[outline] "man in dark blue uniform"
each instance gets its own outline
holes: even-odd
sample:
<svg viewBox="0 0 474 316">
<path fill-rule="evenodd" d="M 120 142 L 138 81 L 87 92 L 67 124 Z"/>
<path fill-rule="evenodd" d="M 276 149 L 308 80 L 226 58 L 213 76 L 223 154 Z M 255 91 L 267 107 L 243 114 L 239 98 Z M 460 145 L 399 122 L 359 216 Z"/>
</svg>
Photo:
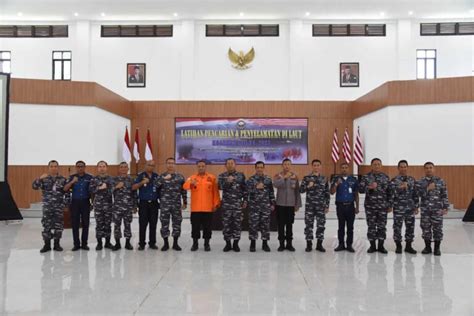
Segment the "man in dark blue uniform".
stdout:
<svg viewBox="0 0 474 316">
<path fill-rule="evenodd" d="M 346 163 L 341 163 L 341 174 L 334 177 L 332 181 L 330 190 L 331 194 L 336 194 L 336 206 L 338 221 L 338 236 L 339 244 L 335 249 L 335 251 L 339 251 L 346 250 L 350 252 L 355 252 L 352 246 L 353 242 L 353 227 L 355 219 L 355 215 L 359 213 L 358 181 L 355 177 L 349 174 L 349 165 Z M 345 228 L 347 224 L 347 236 L 346 245 L 344 242 Z"/>
<path fill-rule="evenodd" d="M 146 162 L 145 171 L 139 174 L 138 175 L 132 188 L 134 190 L 138 190 L 139 208 L 139 245 L 138 250 L 144 250 L 146 243 L 146 229 L 149 224 L 149 247 L 152 249 L 157 250 L 158 248 L 156 244 L 156 231 L 158 218 L 159 202 L 158 203 L 159 195 L 156 184 L 155 185 L 158 174 L 154 172 L 155 166 L 155 162 L 152 160 Z"/>
<path fill-rule="evenodd" d="M 72 192 L 72 198 L 70 206 L 74 247 L 73 246 L 72 251 L 76 251 L 82 248 L 84 250 L 89 250 L 88 243 L 88 237 L 90 218 L 90 194 L 89 187 L 92 175 L 86 173 L 86 164 L 82 161 L 77 161 L 75 165 L 76 169 L 76 173 L 70 176 L 67 183 L 64 188 L 64 192 Z M 81 241 L 79 238 L 79 229 L 82 223 L 82 230 Z"/>
</svg>

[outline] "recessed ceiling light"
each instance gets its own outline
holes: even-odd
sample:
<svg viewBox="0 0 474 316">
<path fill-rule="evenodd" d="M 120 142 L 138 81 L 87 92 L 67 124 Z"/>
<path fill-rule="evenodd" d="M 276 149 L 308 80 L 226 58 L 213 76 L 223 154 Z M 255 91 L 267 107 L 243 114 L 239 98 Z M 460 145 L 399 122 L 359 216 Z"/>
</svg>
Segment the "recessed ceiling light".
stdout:
<svg viewBox="0 0 474 316">
<path fill-rule="evenodd" d="M 385 12 L 380 12 L 380 16 L 383 16 L 381 17 L 385 16 Z"/>
<path fill-rule="evenodd" d="M 17 15 L 21 17 L 22 15 L 23 17 L 23 13 L 22 12 L 18 12 Z"/>
<path fill-rule="evenodd" d="M 103 11 L 101 14 L 102 17 L 105 17 L 106 15 Z"/>
<path fill-rule="evenodd" d="M 240 12 L 239 14 L 242 18 L 244 16 L 244 12 Z"/>
<path fill-rule="evenodd" d="M 80 16 L 79 15 L 79 13 L 75 12 L 74 15 L 76 17 Z"/>
<path fill-rule="evenodd" d="M 305 16 L 310 16 L 310 12 L 305 12 Z"/>
<path fill-rule="evenodd" d="M 409 15 L 413 15 L 415 13 L 413 11 L 409 11 L 408 13 Z"/>
<path fill-rule="evenodd" d="M 173 13 L 173 16 L 176 17 L 178 16 L 178 13 L 174 12 L 176 13 Z"/>
</svg>

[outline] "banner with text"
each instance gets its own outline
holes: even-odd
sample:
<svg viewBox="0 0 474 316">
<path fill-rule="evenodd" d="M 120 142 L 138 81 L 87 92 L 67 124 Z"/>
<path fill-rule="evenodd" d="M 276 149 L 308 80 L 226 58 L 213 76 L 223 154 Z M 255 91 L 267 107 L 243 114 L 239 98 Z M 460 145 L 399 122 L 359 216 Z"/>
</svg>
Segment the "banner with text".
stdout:
<svg viewBox="0 0 474 316">
<path fill-rule="evenodd" d="M 176 118 L 175 125 L 175 156 L 177 164 L 193 164 L 199 160 L 205 160 L 210 164 L 223 164 L 227 158 L 233 158 L 239 164 L 252 164 L 260 160 L 268 164 L 280 164 L 283 159 L 288 158 L 295 164 L 307 164 L 308 146 L 308 120 L 304 118 L 183 118 Z"/>
</svg>

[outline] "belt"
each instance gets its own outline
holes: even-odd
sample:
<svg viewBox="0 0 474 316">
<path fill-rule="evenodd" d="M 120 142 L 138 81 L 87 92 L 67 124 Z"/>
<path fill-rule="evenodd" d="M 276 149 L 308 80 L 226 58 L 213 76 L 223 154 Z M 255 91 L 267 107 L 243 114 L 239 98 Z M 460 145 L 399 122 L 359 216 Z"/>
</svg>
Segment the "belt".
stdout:
<svg viewBox="0 0 474 316">
<path fill-rule="evenodd" d="M 156 200 L 140 200 L 140 202 L 150 203 L 157 202 Z"/>
<path fill-rule="evenodd" d="M 354 201 L 348 202 L 337 202 L 336 200 L 336 204 L 345 205 L 353 205 Z"/>
</svg>

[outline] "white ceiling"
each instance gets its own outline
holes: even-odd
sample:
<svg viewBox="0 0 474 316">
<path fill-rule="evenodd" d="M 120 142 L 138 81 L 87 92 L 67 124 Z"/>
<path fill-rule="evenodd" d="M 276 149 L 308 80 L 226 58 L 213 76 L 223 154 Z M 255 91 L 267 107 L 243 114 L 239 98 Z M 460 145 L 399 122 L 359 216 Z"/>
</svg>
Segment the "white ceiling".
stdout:
<svg viewBox="0 0 474 316">
<path fill-rule="evenodd" d="M 429 19 L 474 19 L 474 0 L 300 0 L 161 0 L 10 0 L 0 0 L 0 21 L 27 21 L 106 20 L 113 21 L 128 20 L 132 21 L 145 20 L 205 19 L 216 20 L 305 19 L 311 20 L 318 19 L 326 20 L 343 19 L 378 19 L 382 20 L 406 18 Z M 100 15 L 105 12 L 105 16 Z"/>
</svg>

